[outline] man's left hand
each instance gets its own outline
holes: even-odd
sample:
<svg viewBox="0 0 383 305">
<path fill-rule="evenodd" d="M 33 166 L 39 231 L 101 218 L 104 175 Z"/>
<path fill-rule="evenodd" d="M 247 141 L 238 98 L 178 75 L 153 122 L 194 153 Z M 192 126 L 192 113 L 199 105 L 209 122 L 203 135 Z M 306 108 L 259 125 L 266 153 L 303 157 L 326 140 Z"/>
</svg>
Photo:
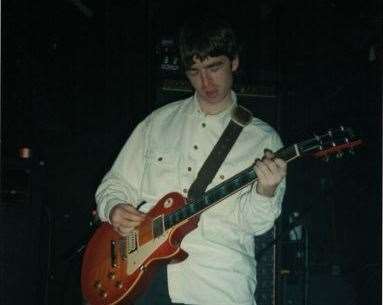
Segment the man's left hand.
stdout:
<svg viewBox="0 0 383 305">
<path fill-rule="evenodd" d="M 255 162 L 254 169 L 258 179 L 256 190 L 258 194 L 268 197 L 273 197 L 276 189 L 287 173 L 287 163 L 283 160 L 279 158 L 275 158 L 275 155 L 271 151 L 266 149 L 262 160 L 256 160 Z"/>
</svg>

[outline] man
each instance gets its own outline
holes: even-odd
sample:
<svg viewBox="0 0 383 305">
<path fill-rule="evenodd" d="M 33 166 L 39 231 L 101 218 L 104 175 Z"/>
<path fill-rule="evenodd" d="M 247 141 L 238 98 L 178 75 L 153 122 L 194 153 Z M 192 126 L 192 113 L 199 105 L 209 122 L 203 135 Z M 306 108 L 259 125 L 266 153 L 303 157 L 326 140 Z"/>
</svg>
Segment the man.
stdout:
<svg viewBox="0 0 383 305">
<path fill-rule="evenodd" d="M 155 111 L 138 125 L 123 148 L 113 166 L 104 178 L 96 193 L 99 217 L 104 221 L 109 221 L 118 233 L 124 235 L 141 223 L 147 211 L 164 195 L 170 192 L 180 192 L 186 197 L 190 186 L 195 179 L 199 170 L 230 120 L 233 107 L 237 106 L 237 97 L 232 90 L 233 74 L 239 67 L 238 49 L 233 31 L 224 21 L 210 17 L 199 17 L 185 24 L 180 33 L 180 51 L 187 77 L 195 90 L 195 95 L 185 100 L 169 104 Z M 189 254 L 187 259 L 179 263 L 168 265 L 167 270 L 147 291 L 148 297 L 139 299 L 137 304 L 166 304 L 162 296 L 175 303 L 209 305 L 255 305 L 254 294 L 256 282 L 253 236 L 268 231 L 280 213 L 285 184 L 286 164 L 283 160 L 275 158 L 272 152 L 281 148 L 280 138 L 270 126 L 255 117 L 244 129 L 218 171 L 208 189 L 220 183 L 253 164 L 258 178 L 257 182 L 245 188 L 202 213 L 197 228 L 185 236 L 180 246 Z"/>
</svg>

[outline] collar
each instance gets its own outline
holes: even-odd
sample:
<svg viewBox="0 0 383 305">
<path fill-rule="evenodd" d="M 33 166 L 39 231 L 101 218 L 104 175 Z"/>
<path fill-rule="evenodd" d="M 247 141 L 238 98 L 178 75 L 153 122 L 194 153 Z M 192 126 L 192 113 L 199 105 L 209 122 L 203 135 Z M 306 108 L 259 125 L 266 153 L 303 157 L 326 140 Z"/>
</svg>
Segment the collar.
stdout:
<svg viewBox="0 0 383 305">
<path fill-rule="evenodd" d="M 231 118 L 232 109 L 236 106 L 237 106 L 237 96 L 234 91 L 231 91 L 231 98 L 232 102 L 226 109 L 221 112 L 217 114 L 212 115 L 206 114 L 201 110 L 200 106 L 196 92 L 194 94 L 192 98 L 192 111 L 193 115 L 195 115 L 199 117 L 202 117 L 208 120 L 217 121 L 227 125 Z"/>
</svg>

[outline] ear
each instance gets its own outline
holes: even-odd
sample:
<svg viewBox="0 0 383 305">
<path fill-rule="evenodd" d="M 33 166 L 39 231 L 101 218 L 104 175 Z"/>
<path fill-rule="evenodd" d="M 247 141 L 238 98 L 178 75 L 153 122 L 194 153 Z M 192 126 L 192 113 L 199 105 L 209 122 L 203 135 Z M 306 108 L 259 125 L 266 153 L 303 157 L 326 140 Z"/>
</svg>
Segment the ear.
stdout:
<svg viewBox="0 0 383 305">
<path fill-rule="evenodd" d="M 239 66 L 239 58 L 237 54 L 232 61 L 231 63 L 232 69 L 231 67 L 232 71 L 233 72 L 237 71 L 237 70 Z"/>
</svg>

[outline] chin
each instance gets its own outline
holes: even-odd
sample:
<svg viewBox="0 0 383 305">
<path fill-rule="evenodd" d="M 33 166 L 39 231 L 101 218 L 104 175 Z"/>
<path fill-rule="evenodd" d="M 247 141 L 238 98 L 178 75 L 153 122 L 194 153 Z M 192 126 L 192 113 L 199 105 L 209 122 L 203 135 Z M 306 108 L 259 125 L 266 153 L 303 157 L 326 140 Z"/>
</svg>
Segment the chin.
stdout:
<svg viewBox="0 0 383 305">
<path fill-rule="evenodd" d="M 224 98 L 222 96 L 216 95 L 215 96 L 209 97 L 208 96 L 204 97 L 204 99 L 207 103 L 212 104 L 218 104 L 222 102 L 223 102 Z"/>
<path fill-rule="evenodd" d="M 220 99 L 205 99 L 205 102 L 209 104 L 219 104 L 224 100 Z"/>
</svg>

